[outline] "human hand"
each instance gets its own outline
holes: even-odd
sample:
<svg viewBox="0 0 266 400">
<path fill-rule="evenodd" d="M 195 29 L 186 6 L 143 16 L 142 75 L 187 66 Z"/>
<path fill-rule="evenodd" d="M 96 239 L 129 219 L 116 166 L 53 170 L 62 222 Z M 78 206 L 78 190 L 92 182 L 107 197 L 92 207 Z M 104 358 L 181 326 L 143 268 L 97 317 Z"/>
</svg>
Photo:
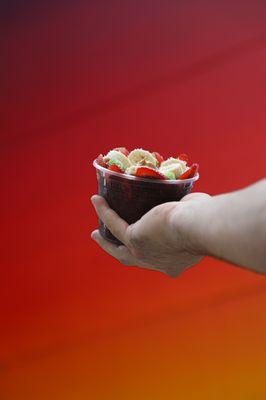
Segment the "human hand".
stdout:
<svg viewBox="0 0 266 400">
<path fill-rule="evenodd" d="M 118 260 L 123 264 L 129 266 L 135 266 L 160 271 L 172 277 L 176 277 L 185 270 L 200 261 L 203 256 L 200 249 L 193 239 L 193 234 L 189 231 L 193 225 L 193 210 L 198 209 L 202 201 L 212 199 L 209 195 L 202 193 L 194 193 L 184 197 L 180 202 L 170 202 L 162 204 L 153 208 L 134 224 L 129 225 L 114 212 L 108 205 L 103 197 L 96 195 L 92 196 L 91 200 L 99 217 L 117 239 L 121 241 L 124 245 L 117 246 L 107 241 L 103 238 L 98 229 L 92 232 L 91 237 L 109 254 Z"/>
</svg>

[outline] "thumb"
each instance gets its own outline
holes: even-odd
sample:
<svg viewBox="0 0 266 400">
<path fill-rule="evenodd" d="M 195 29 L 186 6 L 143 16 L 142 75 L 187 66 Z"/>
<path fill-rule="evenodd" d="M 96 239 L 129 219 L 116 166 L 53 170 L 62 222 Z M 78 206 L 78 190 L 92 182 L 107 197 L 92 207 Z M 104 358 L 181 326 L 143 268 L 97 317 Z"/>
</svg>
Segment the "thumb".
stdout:
<svg viewBox="0 0 266 400">
<path fill-rule="evenodd" d="M 180 201 L 190 201 L 194 200 L 198 201 L 206 199 L 210 199 L 212 198 L 209 194 L 200 192 L 196 192 L 187 195 L 183 197 Z"/>
</svg>

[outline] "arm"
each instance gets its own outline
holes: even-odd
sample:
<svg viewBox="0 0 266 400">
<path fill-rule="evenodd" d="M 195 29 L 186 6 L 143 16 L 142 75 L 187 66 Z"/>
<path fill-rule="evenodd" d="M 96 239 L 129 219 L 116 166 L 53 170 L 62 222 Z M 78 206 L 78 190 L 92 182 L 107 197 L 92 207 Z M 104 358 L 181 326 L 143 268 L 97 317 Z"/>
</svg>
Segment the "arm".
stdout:
<svg viewBox="0 0 266 400">
<path fill-rule="evenodd" d="M 266 178 L 253 185 L 241 190 L 227 194 L 211 197 L 205 194 L 197 193 L 188 195 L 180 202 L 170 202 L 155 207 L 134 224 L 129 225 L 110 209 L 104 199 L 99 196 L 93 196 L 92 200 L 99 217 L 108 227 L 111 231 L 124 245 L 119 247 L 109 243 L 102 238 L 98 231 L 92 232 L 92 238 L 108 253 L 126 265 L 133 265 L 160 271 L 174 277 L 198 262 L 206 255 L 213 256 L 262 273 L 266 273 Z"/>
<path fill-rule="evenodd" d="M 266 178 L 244 189 L 227 194 L 215 196 L 208 203 L 202 204 L 194 202 L 192 209 L 192 214 L 189 218 L 183 215 L 184 220 L 184 224 L 183 228 L 188 236 L 194 249 L 201 254 L 208 255 L 225 260 L 261 273 L 266 273 Z M 184 210 L 184 214 L 188 212 L 190 207 Z M 176 219 L 175 223 L 178 224 Z"/>
</svg>

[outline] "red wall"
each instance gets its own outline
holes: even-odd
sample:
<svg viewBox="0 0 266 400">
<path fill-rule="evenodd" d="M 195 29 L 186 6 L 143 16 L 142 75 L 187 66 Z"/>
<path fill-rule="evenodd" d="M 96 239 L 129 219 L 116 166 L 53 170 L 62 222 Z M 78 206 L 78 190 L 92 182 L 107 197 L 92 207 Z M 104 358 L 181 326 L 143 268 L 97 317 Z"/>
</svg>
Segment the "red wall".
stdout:
<svg viewBox="0 0 266 400">
<path fill-rule="evenodd" d="M 4 50 L 1 99 L 2 104 L 0 161 L 2 179 L 1 204 L 0 345 L 0 393 L 4 400 L 39 399 L 169 399 L 260 399 L 265 397 L 266 337 L 266 278 L 209 258 L 174 281 L 156 272 L 124 267 L 99 249 L 89 236 L 98 222 L 88 198 L 96 191 L 96 178 L 91 163 L 96 154 L 117 146 L 140 147 L 155 150 L 167 155 L 184 151 L 201 164 L 201 178 L 195 189 L 214 194 L 240 188 L 265 176 L 266 33 L 265 28 L 266 6 L 263 2 L 218 1 L 172 2 L 127 1 L 79 2 L 29 2 L 24 6 L 14 1 L 4 7 L 1 40 Z"/>
</svg>

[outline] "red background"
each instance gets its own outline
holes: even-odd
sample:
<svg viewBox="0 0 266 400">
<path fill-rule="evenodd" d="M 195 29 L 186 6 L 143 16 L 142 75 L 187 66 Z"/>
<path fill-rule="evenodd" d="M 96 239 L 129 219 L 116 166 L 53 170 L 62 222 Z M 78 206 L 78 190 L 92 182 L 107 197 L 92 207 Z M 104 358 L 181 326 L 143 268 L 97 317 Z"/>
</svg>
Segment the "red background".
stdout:
<svg viewBox="0 0 266 400">
<path fill-rule="evenodd" d="M 1 205 L 0 348 L 0 393 L 2 399 L 166 399 L 170 398 L 203 399 L 260 399 L 266 396 L 265 370 L 266 366 L 266 278 L 212 259 L 207 259 L 174 281 L 155 272 L 124 267 L 100 250 L 90 238 L 90 233 L 98 224 L 88 198 L 97 191 L 95 173 L 90 163 L 96 155 L 117 146 L 142 147 L 169 155 L 186 151 L 193 160 L 200 163 L 201 177 L 195 189 L 215 194 L 243 187 L 263 177 L 265 172 L 266 31 L 265 27 L 266 7 L 263 1 L 215 1 L 171 2 L 128 1 L 88 2 L 79 0 L 62 2 L 9 2 L 2 6 L 1 43 L 3 50 L 1 104 Z"/>
</svg>

